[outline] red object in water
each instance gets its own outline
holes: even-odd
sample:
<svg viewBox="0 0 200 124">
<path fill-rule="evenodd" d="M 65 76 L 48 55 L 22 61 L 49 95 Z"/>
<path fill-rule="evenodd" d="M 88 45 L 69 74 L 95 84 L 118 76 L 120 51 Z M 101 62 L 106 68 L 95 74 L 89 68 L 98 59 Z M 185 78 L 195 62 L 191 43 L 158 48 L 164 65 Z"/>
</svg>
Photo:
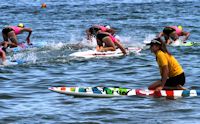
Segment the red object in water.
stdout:
<svg viewBox="0 0 200 124">
<path fill-rule="evenodd" d="M 46 8 L 47 6 L 44 2 L 41 6 L 41 8 Z"/>
</svg>

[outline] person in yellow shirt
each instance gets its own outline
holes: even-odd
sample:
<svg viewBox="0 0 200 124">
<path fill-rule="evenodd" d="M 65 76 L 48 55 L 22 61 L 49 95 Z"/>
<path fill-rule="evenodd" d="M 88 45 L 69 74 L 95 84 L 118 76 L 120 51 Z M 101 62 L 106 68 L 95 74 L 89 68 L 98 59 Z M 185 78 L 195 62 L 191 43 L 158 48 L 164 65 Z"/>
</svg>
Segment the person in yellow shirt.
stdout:
<svg viewBox="0 0 200 124">
<path fill-rule="evenodd" d="M 174 56 L 169 53 L 166 47 L 166 45 L 162 40 L 161 38 L 155 38 L 148 44 L 146 45 L 150 45 L 150 48 L 151 52 L 155 54 L 157 63 L 159 67 L 160 70 L 161 80 L 159 80 L 155 82 L 148 87 L 148 89 L 153 90 L 159 91 L 163 89 L 175 89 L 182 90 L 187 89 L 182 86 L 185 84 L 185 75 L 183 70 L 181 66 L 177 60 L 176 60 Z"/>
</svg>

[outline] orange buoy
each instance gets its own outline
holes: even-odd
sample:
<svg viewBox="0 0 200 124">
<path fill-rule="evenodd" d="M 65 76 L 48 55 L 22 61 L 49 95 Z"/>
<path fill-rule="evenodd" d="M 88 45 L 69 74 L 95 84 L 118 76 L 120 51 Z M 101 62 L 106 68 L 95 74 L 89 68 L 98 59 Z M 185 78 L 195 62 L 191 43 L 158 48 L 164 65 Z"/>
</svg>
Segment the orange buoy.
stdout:
<svg viewBox="0 0 200 124">
<path fill-rule="evenodd" d="M 46 8 L 48 6 L 44 3 L 42 3 L 41 8 Z"/>
</svg>

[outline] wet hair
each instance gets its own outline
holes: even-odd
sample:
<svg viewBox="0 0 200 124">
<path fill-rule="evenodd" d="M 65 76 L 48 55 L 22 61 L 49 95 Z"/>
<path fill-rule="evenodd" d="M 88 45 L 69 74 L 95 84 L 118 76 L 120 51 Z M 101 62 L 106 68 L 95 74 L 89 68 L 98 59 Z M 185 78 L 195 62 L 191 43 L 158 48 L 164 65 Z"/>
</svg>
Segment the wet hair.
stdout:
<svg viewBox="0 0 200 124">
<path fill-rule="evenodd" d="M 91 27 L 90 29 L 89 27 L 89 31 L 91 34 L 96 36 L 98 31 L 101 29 L 95 27 Z"/>
<path fill-rule="evenodd" d="M 161 51 L 170 55 L 172 55 L 168 50 L 166 46 L 166 43 L 164 42 L 163 41 L 161 38 L 154 38 L 156 39 L 152 39 L 160 42 L 160 44 L 156 43 L 156 45 L 160 46 L 160 49 Z"/>
<path fill-rule="evenodd" d="M 170 27 L 166 27 L 163 29 L 163 33 L 167 35 L 168 35 L 175 31 L 176 30 Z"/>
</svg>

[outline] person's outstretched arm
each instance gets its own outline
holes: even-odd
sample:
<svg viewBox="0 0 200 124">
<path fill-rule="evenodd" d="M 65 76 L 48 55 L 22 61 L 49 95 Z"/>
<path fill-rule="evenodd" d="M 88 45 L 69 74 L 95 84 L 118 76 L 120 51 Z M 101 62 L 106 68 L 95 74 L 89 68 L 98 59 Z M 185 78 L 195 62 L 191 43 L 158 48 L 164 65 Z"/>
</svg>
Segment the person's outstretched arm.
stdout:
<svg viewBox="0 0 200 124">
<path fill-rule="evenodd" d="M 190 35 L 190 33 L 188 32 L 182 32 L 182 35 L 186 37 L 183 39 L 183 42 L 187 40 Z"/>
<path fill-rule="evenodd" d="M 30 37 L 32 33 L 32 29 L 30 28 L 24 28 L 20 31 L 25 32 L 29 32 L 29 33 L 26 39 L 27 43 L 30 44 L 31 43 L 30 38 Z"/>
<path fill-rule="evenodd" d="M 162 38 L 160 37 L 164 36 L 164 34 L 165 33 L 161 32 L 157 35 L 158 38 Z"/>
<path fill-rule="evenodd" d="M 124 55 L 128 54 L 127 53 L 126 50 L 122 44 L 117 40 L 116 39 L 115 44 L 120 50 L 121 50 Z"/>
</svg>

